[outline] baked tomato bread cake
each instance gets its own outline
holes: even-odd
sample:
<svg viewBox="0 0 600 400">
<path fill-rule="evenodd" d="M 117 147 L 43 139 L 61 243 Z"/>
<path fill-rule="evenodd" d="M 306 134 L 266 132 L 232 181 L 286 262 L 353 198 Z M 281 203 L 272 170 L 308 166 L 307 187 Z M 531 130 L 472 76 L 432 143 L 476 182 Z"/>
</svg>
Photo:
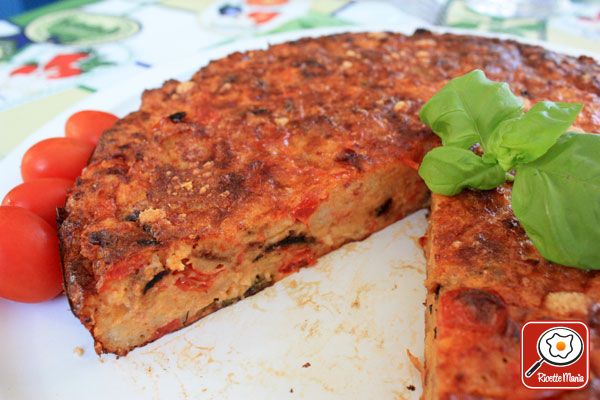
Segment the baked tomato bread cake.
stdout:
<svg viewBox="0 0 600 400">
<path fill-rule="evenodd" d="M 600 272 L 582 270 L 553 264 L 542 258 L 526 236 L 512 212 L 510 204 L 510 186 L 506 185 L 491 191 L 466 191 L 454 197 L 433 194 L 432 198 L 430 224 L 425 240 L 428 294 L 426 304 L 425 399 L 600 399 L 600 335 Z M 590 328 L 590 382 L 587 388 L 576 391 L 527 389 L 521 382 L 520 367 L 520 330 L 526 321 L 546 319 L 585 321 Z"/>
<path fill-rule="evenodd" d="M 168 81 L 162 88 L 144 93 L 140 110 L 125 117 L 103 135 L 90 163 L 77 182 L 59 216 L 65 287 L 73 312 L 92 333 L 97 351 L 121 354 L 189 324 L 207 314 L 258 291 L 347 242 L 361 239 L 427 204 L 429 193 L 415 171 L 424 153 L 437 144 L 437 138 L 417 118 L 420 107 L 449 80 L 479 67 L 492 79 L 506 81 L 517 94 L 533 102 L 540 100 L 579 101 L 588 104 L 579 119 L 598 124 L 598 70 L 591 58 L 566 58 L 538 47 L 494 39 L 417 31 L 413 36 L 387 33 L 341 34 L 272 46 L 267 50 L 233 54 L 202 69 L 188 82 Z M 440 329 L 458 344 L 467 327 L 438 328 L 438 306 L 447 290 L 459 289 L 442 280 L 465 281 L 463 288 L 488 291 L 499 298 L 506 292 L 466 284 L 466 272 L 484 279 L 487 264 L 474 258 L 447 265 L 446 275 L 438 272 L 436 253 L 437 211 L 434 207 L 428 247 L 431 316 L 428 321 L 426 398 L 490 398 L 501 392 L 476 392 L 484 380 L 494 388 L 501 387 L 515 369 L 495 369 L 479 380 L 475 372 L 489 369 L 506 352 L 514 352 L 519 340 L 485 350 L 493 362 L 487 367 L 482 353 L 445 349 L 432 332 Z M 580 281 L 565 280 L 563 292 L 574 292 L 581 305 L 583 283 L 591 284 L 591 274 L 549 265 L 539 258 L 523 262 L 551 280 L 573 273 Z M 531 292 L 544 293 L 550 289 L 532 278 L 519 283 L 498 278 L 497 284 L 514 293 L 531 286 Z M 459 214 L 461 226 L 468 227 L 472 219 L 485 219 L 485 200 L 477 198 L 471 214 Z M 472 309 L 488 316 L 497 300 L 480 300 L 475 292 Z M 497 325 L 518 326 L 521 320 L 501 310 Z M 585 295 L 589 310 L 595 300 Z M 508 304 L 513 297 L 505 296 L 500 304 Z M 468 334 L 464 343 L 474 346 Z M 471 363 L 480 369 L 465 370 Z M 572 281 L 582 285 L 569 289 Z"/>
<path fill-rule="evenodd" d="M 427 263 L 426 335 L 424 397 L 429 399 L 600 399 L 600 271 L 589 271 L 558 265 L 545 260 L 534 247 L 512 212 L 511 203 L 511 184 L 506 184 L 496 189 L 488 191 L 466 191 L 456 196 L 432 195 L 428 232 L 423 239 Z M 584 107 L 572 130 L 600 134 L 600 67 L 590 58 L 582 57 L 575 59 L 535 48 L 507 44 L 504 55 L 512 60 L 514 68 L 506 65 L 496 79 L 508 81 L 512 90 L 528 99 L 527 108 L 538 101 L 549 100 L 582 103 Z M 590 381 L 586 388 L 579 390 L 531 390 L 522 385 L 520 367 L 520 338 L 522 326 L 529 320 L 582 320 L 590 327 Z M 521 86 L 514 81 L 519 77 L 524 77 Z"/>
<path fill-rule="evenodd" d="M 103 135 L 89 163 L 69 195 L 60 226 L 65 286 L 72 310 L 93 335 L 97 352 L 124 353 L 193 322 L 201 317 L 260 290 L 300 268 L 313 264 L 317 258 L 349 241 L 358 240 L 427 205 L 429 194 L 414 167 L 437 140 L 418 120 L 416 112 L 422 104 L 414 81 L 427 78 L 417 67 L 400 61 L 418 45 L 418 38 L 384 34 L 347 34 L 282 44 L 263 51 L 236 53 L 207 65 L 186 82 L 167 81 L 162 88 L 144 93 L 140 110 L 123 118 Z"/>
</svg>

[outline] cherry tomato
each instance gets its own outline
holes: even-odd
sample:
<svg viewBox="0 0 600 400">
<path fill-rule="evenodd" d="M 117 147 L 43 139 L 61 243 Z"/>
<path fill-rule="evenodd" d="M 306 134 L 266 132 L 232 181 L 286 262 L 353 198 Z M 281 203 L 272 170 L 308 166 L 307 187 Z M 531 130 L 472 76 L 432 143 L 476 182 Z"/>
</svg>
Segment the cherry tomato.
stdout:
<svg viewBox="0 0 600 400">
<path fill-rule="evenodd" d="M 70 138 L 50 138 L 37 143 L 28 150 L 23 157 L 21 165 L 21 171 L 22 177 L 25 182 L 41 178 L 61 178 L 73 180 L 80 175 L 82 170 L 86 165 L 95 147 L 87 142 Z"/>
<path fill-rule="evenodd" d="M 0 297 L 16 301 L 29 303 L 45 301 L 54 298 L 62 291 L 62 283 L 58 242 L 56 231 L 46 222 L 42 218 L 23 208 L 3 205 L 0 209 Z"/>
<path fill-rule="evenodd" d="M 67 121 L 65 127 L 65 133 L 67 137 L 83 140 L 87 141 L 95 145 L 98 143 L 99 139 L 103 132 L 111 127 L 119 119 L 114 115 L 103 111 L 85 110 L 73 114 Z"/>
<path fill-rule="evenodd" d="M 61 207 L 65 204 L 66 196 L 68 189 L 73 185 L 73 181 L 59 178 L 44 178 L 23 183 L 12 189 L 5 197 L 1 205 L 22 207 L 31 211 L 42 218 L 56 229 L 56 208 Z"/>
</svg>

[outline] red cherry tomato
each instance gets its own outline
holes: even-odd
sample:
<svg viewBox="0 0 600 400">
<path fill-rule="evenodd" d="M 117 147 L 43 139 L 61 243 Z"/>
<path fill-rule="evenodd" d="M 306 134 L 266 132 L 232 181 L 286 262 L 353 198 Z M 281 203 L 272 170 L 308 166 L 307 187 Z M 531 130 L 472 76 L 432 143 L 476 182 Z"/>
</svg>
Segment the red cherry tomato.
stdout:
<svg viewBox="0 0 600 400">
<path fill-rule="evenodd" d="M 19 207 L 4 206 L 0 208 L 0 297 L 16 301 L 29 303 L 45 301 L 53 298 L 61 292 L 62 286 L 58 240 L 56 232 L 51 226 L 40 217 L 25 209 Z"/>
<path fill-rule="evenodd" d="M 83 140 L 87 141 L 95 145 L 98 143 L 99 139 L 103 132 L 111 127 L 119 119 L 115 115 L 101 111 L 85 110 L 73 114 L 67 121 L 65 127 L 65 133 L 67 137 Z"/>
<path fill-rule="evenodd" d="M 1 204 L 5 206 L 15 206 L 24 208 L 29 210 L 41 217 L 52 226 L 56 229 L 56 209 L 63 206 L 65 203 L 67 191 L 73 185 L 73 181 L 59 178 L 44 178 L 23 183 L 12 189 L 5 197 Z"/>
<path fill-rule="evenodd" d="M 49 138 L 41 141 L 30 148 L 23 157 L 21 165 L 21 171 L 22 177 L 25 182 L 42 178 L 61 178 L 73 180 L 80 175 L 82 170 L 86 165 L 95 147 L 87 142 L 70 138 Z"/>
</svg>

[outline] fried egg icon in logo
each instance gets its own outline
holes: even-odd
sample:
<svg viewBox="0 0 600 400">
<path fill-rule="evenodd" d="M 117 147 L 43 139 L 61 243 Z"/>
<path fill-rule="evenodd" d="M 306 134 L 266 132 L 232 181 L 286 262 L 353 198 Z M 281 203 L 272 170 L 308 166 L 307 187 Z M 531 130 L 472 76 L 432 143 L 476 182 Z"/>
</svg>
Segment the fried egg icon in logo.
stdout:
<svg viewBox="0 0 600 400">
<path fill-rule="evenodd" d="M 584 342 L 581 336 L 575 331 L 569 328 L 563 327 L 555 327 L 547 330 L 542 333 L 537 342 L 537 351 L 540 358 L 526 371 L 525 376 L 529 377 L 545 363 L 557 367 L 562 367 L 570 365 L 574 363 L 582 356 L 584 348 Z"/>
<path fill-rule="evenodd" d="M 573 343 L 573 335 L 570 333 L 564 336 L 558 333 L 559 332 L 554 332 L 552 336 L 545 340 L 549 346 L 549 353 L 554 357 L 559 357 L 565 359 L 573 352 L 572 341 Z"/>
</svg>

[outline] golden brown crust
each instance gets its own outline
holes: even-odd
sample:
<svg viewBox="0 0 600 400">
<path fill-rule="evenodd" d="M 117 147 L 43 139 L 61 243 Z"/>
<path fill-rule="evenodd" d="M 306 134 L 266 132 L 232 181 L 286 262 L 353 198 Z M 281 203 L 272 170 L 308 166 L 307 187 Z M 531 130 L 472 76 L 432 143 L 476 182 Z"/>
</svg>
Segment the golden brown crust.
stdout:
<svg viewBox="0 0 600 400">
<path fill-rule="evenodd" d="M 492 191 L 466 191 L 455 197 L 433 195 L 429 229 L 425 241 L 428 274 L 426 372 L 425 381 L 433 383 L 425 386 L 425 398 L 436 399 L 530 399 L 553 398 L 585 399 L 599 397 L 600 354 L 599 350 L 600 274 L 553 264 L 542 258 L 529 240 L 512 212 L 510 205 L 511 186 L 507 185 Z M 591 326 L 592 342 L 591 360 L 592 376 L 588 388 L 578 391 L 527 390 L 522 384 L 520 377 L 520 329 L 525 322 L 536 319 L 573 319 L 586 321 Z M 532 70 L 510 70 L 509 75 L 522 77 L 529 104 L 548 99 L 583 103 L 586 107 L 575 123 L 575 128 L 592 133 L 600 133 L 600 115 L 598 83 L 599 67 L 589 58 L 581 57 L 577 60 L 528 47 L 520 52 L 532 62 Z M 515 89 L 515 82 L 501 77 Z"/>
<path fill-rule="evenodd" d="M 412 36 L 386 33 L 368 34 L 343 34 L 276 45 L 267 50 L 233 54 L 202 69 L 188 82 L 167 81 L 162 88 L 145 92 L 140 110 L 122 119 L 102 137 L 92 159 L 69 196 L 60 230 L 66 291 L 74 312 L 91 331 L 94 327 L 95 296 L 112 282 L 142 272 L 154 254 L 164 261 L 182 244 L 213 243 L 220 251 L 241 252 L 247 245 L 243 235 L 254 236 L 253 228 L 264 223 L 291 217 L 304 224 L 336 187 L 348 187 L 358 179 L 399 164 L 416 166 L 425 152 L 438 141 L 415 115 L 422 104 L 451 78 L 480 67 L 493 79 L 508 81 L 515 92 L 525 98 L 585 102 L 586 107 L 578 121 L 583 130 L 596 130 L 600 103 L 599 67 L 589 58 L 570 58 L 514 42 L 468 36 L 436 35 L 421 31 Z M 397 218 L 410 209 L 424 204 L 422 188 L 414 187 L 405 206 L 391 215 Z M 381 223 L 371 223 L 365 233 L 381 227 Z"/>
<path fill-rule="evenodd" d="M 512 213 L 510 206 L 510 185 L 491 191 L 467 191 L 453 198 L 433 194 L 432 209 L 426 247 L 428 266 L 427 284 L 430 295 L 427 302 L 430 335 L 436 335 L 427 350 L 427 376 L 436 382 L 436 387 L 429 389 L 429 398 L 459 398 L 469 395 L 479 398 L 511 398 L 518 399 L 576 396 L 571 392 L 534 391 L 525 388 L 520 381 L 520 329 L 526 321 L 545 319 L 565 319 L 584 320 L 592 329 L 592 350 L 591 363 L 594 382 L 581 398 L 598 396 L 596 377 L 600 371 L 598 320 L 600 305 L 600 273 L 556 265 L 543 259 L 528 239 Z"/>
<path fill-rule="evenodd" d="M 378 174 L 385 175 L 390 166 L 407 164 L 413 167 L 437 140 L 418 121 L 414 113 L 421 103 L 411 92 L 406 80 L 391 78 L 397 74 L 397 63 L 391 63 L 391 52 L 402 47 L 404 36 L 363 34 L 334 36 L 274 46 L 268 50 L 233 54 L 202 69 L 188 82 L 168 81 L 162 88 L 144 93 L 141 109 L 121 120 L 103 136 L 90 162 L 70 194 L 60 229 L 65 275 L 66 290 L 76 315 L 94 332 L 98 307 L 96 296 L 112 282 L 140 272 L 155 253 L 163 263 L 183 244 L 194 246 L 199 240 L 240 255 L 248 248 L 247 238 L 257 235 L 257 246 L 266 244 L 255 227 L 289 218 L 306 223 L 337 187 L 349 187 L 363 177 Z M 409 207 L 395 202 L 391 216 L 396 219 L 426 204 L 427 193 L 413 170 L 410 174 L 415 183 L 404 201 Z M 346 240 L 354 239 L 383 226 L 380 222 L 369 221 L 364 232 L 359 230 Z M 317 253 L 312 252 L 287 269 L 291 271 L 312 262 Z M 385 199 L 377 207 L 390 208 Z M 413 116 L 403 115 L 412 109 Z M 395 219 L 387 218 L 386 225 Z"/>
</svg>

